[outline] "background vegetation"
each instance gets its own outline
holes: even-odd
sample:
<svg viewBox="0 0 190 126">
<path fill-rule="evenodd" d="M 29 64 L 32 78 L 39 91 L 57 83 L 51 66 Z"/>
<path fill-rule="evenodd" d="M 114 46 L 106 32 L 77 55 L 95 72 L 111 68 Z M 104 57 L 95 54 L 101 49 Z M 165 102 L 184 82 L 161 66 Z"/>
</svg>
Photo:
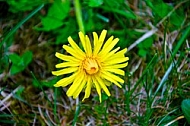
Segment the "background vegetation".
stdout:
<svg viewBox="0 0 190 126">
<path fill-rule="evenodd" d="M 86 126 L 95 125 L 119 125 L 144 125 L 187 126 L 190 122 L 190 41 L 190 0 L 87 0 L 80 1 L 81 8 L 75 4 L 79 0 L 8 0 L 0 2 L 0 125 L 4 126 L 9 125 L 38 126 L 69 125 Z M 67 37 L 71 35 L 75 42 L 79 40 L 78 35 L 79 27 L 81 22 L 76 20 L 76 10 L 82 13 L 83 24 L 85 33 L 92 37 L 92 32 L 95 31 L 99 33 L 104 29 L 108 30 L 108 37 L 113 35 L 121 40 L 117 46 L 128 49 L 126 56 L 130 57 L 129 64 L 126 69 L 125 83 L 122 89 L 112 86 L 109 87 L 112 95 L 108 97 L 103 92 L 103 102 L 99 104 L 97 93 L 93 90 L 90 98 L 82 103 L 66 96 L 66 92 L 67 88 L 56 88 L 52 85 L 61 78 L 52 76 L 51 71 L 56 69 L 53 67 L 60 61 L 54 56 L 55 52 L 64 52 L 62 45 L 67 43 Z M 75 110 L 78 105 L 78 109 Z"/>
</svg>

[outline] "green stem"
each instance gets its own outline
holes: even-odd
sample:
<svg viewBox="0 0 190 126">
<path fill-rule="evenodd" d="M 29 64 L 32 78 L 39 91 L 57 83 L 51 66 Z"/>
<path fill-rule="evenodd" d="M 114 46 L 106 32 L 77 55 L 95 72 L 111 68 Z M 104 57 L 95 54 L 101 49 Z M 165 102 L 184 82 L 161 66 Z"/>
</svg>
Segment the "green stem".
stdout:
<svg viewBox="0 0 190 126">
<path fill-rule="evenodd" d="M 80 3 L 79 0 L 74 0 L 75 11 L 76 15 L 77 22 L 79 26 L 79 30 L 84 34 L 85 34 L 85 29 L 84 28 L 82 16 Z M 76 100 L 76 108 L 73 122 L 72 126 L 76 126 L 76 124 L 80 110 L 80 102 L 78 97 Z"/>
<path fill-rule="evenodd" d="M 85 31 L 82 18 L 81 8 L 79 0 L 74 0 L 75 11 L 76 15 L 77 22 L 79 26 L 80 31 L 84 33 L 82 34 L 85 34 Z"/>
<path fill-rule="evenodd" d="M 81 107 L 80 102 L 78 97 L 76 100 L 76 108 L 74 118 L 72 125 L 72 126 L 76 126 L 76 124 L 80 110 L 80 105 Z"/>
</svg>

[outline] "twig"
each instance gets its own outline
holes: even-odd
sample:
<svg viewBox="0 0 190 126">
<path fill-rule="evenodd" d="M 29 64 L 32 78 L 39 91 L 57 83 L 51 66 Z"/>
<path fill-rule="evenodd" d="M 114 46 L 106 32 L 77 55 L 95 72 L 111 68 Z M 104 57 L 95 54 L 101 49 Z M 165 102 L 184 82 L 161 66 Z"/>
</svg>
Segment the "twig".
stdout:
<svg viewBox="0 0 190 126">
<path fill-rule="evenodd" d="M 7 96 L 1 101 L 0 102 L 0 106 L 4 104 L 4 102 L 5 102 L 13 96 L 13 94 L 14 94 L 21 88 L 23 87 L 21 86 L 19 86 L 14 90 Z"/>
<path fill-rule="evenodd" d="M 40 105 L 38 105 L 38 109 L 40 114 L 42 118 L 48 126 L 51 126 L 51 124 L 49 124 L 49 123 L 45 118 L 41 110 Z"/>
<path fill-rule="evenodd" d="M 137 40 L 130 46 L 128 47 L 128 51 L 130 51 L 132 49 L 141 42 L 147 38 L 148 38 L 153 35 L 153 34 L 157 32 L 158 29 L 157 28 L 153 28 L 153 29 L 147 32 L 141 37 Z"/>
<path fill-rule="evenodd" d="M 165 126 L 169 126 L 173 123 L 179 120 L 179 119 L 183 119 L 184 117 L 185 116 L 180 116 L 178 117 L 165 125 Z"/>
</svg>

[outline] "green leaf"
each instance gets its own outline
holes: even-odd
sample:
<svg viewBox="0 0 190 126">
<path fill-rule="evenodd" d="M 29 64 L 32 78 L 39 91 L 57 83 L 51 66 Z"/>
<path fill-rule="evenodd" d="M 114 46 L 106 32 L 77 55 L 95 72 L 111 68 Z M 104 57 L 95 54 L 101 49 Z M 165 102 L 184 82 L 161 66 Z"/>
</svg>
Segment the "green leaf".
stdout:
<svg viewBox="0 0 190 126">
<path fill-rule="evenodd" d="M 1 57 L 0 60 L 0 75 L 4 70 L 8 69 L 9 65 L 9 57 L 6 55 L 1 56 L 3 57 L 0 56 Z"/>
<path fill-rule="evenodd" d="M 103 0 L 89 0 L 88 5 L 91 7 L 98 7 L 103 4 Z"/>
<path fill-rule="evenodd" d="M 105 10 L 113 12 L 121 15 L 127 18 L 128 19 L 136 19 L 136 15 L 133 13 L 129 11 L 125 11 L 120 9 L 113 8 L 115 9 L 111 9 L 108 7 L 103 7 L 104 10 L 105 8 Z"/>
<path fill-rule="evenodd" d="M 41 19 L 42 21 L 43 27 L 41 28 L 36 28 L 36 30 L 38 30 L 49 31 L 57 28 L 63 25 L 63 21 L 57 19 L 53 17 L 45 17 Z"/>
<path fill-rule="evenodd" d="M 146 4 L 151 8 L 153 9 L 154 7 L 153 3 L 149 0 L 145 0 Z"/>
<path fill-rule="evenodd" d="M 105 6 L 102 6 L 103 9 L 107 11 L 111 12 L 124 16 L 128 19 L 136 19 L 136 15 L 135 14 L 130 8 L 128 4 L 125 4 L 127 3 L 123 1 L 125 0 L 116 0 L 118 1 L 114 0 L 104 0 Z"/>
<path fill-rule="evenodd" d="M 53 87 L 54 83 L 55 85 L 58 80 L 58 78 L 54 78 L 50 80 L 40 81 L 37 80 L 35 79 L 34 78 L 32 83 L 34 86 L 39 88 L 43 86 L 44 87 Z M 39 86 L 39 84 L 40 84 L 40 85 Z"/>
<path fill-rule="evenodd" d="M 145 57 L 147 53 L 148 52 L 144 49 L 139 49 L 138 51 L 138 55 L 142 57 Z"/>
<path fill-rule="evenodd" d="M 172 10 L 172 7 L 162 2 L 161 3 L 155 6 L 154 6 L 156 10 L 156 12 L 159 16 L 163 18 L 164 17 Z"/>
<path fill-rule="evenodd" d="M 97 106 L 94 106 L 94 111 L 100 115 L 105 114 L 107 108 L 102 105 L 100 106 L 101 105 Z"/>
<path fill-rule="evenodd" d="M 55 0 L 51 7 L 49 9 L 46 17 L 43 17 L 41 18 L 43 27 L 41 28 L 35 28 L 38 30 L 48 31 L 58 28 L 64 24 L 63 20 L 67 17 L 70 9 L 70 5 L 69 0 L 65 0 L 63 1 L 59 0 Z"/>
<path fill-rule="evenodd" d="M 183 112 L 185 117 L 189 124 L 190 124 L 190 99 L 186 99 L 184 100 L 183 100 L 181 105 L 182 111 Z"/>
<path fill-rule="evenodd" d="M 138 49 L 139 47 L 138 54 L 139 56 L 144 57 L 146 56 L 149 50 L 153 43 L 153 37 L 150 37 L 146 39 L 137 45 Z"/>
<path fill-rule="evenodd" d="M 53 19 L 53 17 L 57 19 L 62 20 L 67 16 L 70 9 L 70 5 L 69 0 L 55 0 L 54 4 L 49 8 L 47 16 L 50 17 L 52 17 Z"/>
<path fill-rule="evenodd" d="M 12 75 L 13 75 L 20 72 L 24 70 L 32 60 L 32 55 L 33 55 L 31 51 L 26 51 L 21 57 L 14 53 L 10 55 L 9 56 L 9 57 L 13 64 L 12 65 L 10 69 L 11 76 Z"/>
<path fill-rule="evenodd" d="M 139 44 L 138 45 L 139 48 L 143 48 L 147 49 L 151 47 L 153 43 L 154 39 L 153 41 L 153 37 L 150 37 L 146 39 Z"/>
<path fill-rule="evenodd" d="M 180 26 L 181 26 L 181 25 L 185 19 L 185 15 L 183 10 L 177 10 L 173 13 L 172 14 L 170 17 L 170 21 L 173 25 Z"/>
<path fill-rule="evenodd" d="M 25 68 L 32 60 L 33 54 L 31 51 L 26 51 L 21 57 L 24 63 Z"/>
<path fill-rule="evenodd" d="M 17 64 L 21 61 L 21 57 L 14 53 L 13 53 L 9 55 L 9 59 L 11 60 L 13 64 Z"/>
<path fill-rule="evenodd" d="M 64 44 L 68 42 L 67 38 L 69 37 L 67 36 L 71 36 L 73 37 L 77 34 L 73 34 L 76 33 L 77 29 L 77 24 L 75 19 L 70 19 L 69 21 L 64 23 L 64 28 L 57 29 L 52 32 L 58 36 L 56 36 L 56 40 L 55 44 Z"/>
<path fill-rule="evenodd" d="M 42 81 L 42 86 L 49 87 L 53 87 L 54 83 L 55 85 L 58 80 L 57 79 L 57 78 L 47 81 L 46 79 L 46 81 Z"/>
<path fill-rule="evenodd" d="M 102 99 L 102 103 L 107 100 L 108 100 L 109 96 L 106 95 L 108 94 L 102 93 L 101 97 Z M 93 99 L 98 102 L 99 102 L 99 95 L 98 95 L 93 98 Z"/>
<path fill-rule="evenodd" d="M 108 99 L 110 97 L 108 96 L 104 93 L 102 93 L 102 101 L 104 101 Z"/>
<path fill-rule="evenodd" d="M 12 75 L 17 74 L 18 73 L 25 69 L 23 66 L 18 66 L 20 65 L 13 64 L 10 69 L 11 76 Z"/>
<path fill-rule="evenodd" d="M 43 0 L 31 0 L 33 1 L 29 0 L 9 0 L 5 1 L 7 2 L 9 6 L 9 10 L 14 13 L 16 13 L 20 11 L 32 10 L 33 8 L 41 4 L 45 3 L 45 1 Z"/>
</svg>

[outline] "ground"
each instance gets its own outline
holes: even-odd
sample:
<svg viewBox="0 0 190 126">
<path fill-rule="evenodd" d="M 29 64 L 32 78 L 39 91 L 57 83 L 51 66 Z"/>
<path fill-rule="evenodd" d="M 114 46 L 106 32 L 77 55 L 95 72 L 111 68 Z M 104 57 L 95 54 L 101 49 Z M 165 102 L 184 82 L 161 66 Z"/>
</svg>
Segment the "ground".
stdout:
<svg viewBox="0 0 190 126">
<path fill-rule="evenodd" d="M 98 125 L 123 126 L 132 125 L 137 126 L 172 125 L 172 126 L 179 125 L 188 126 L 190 118 L 190 76 L 190 36 L 190 2 L 187 0 L 157 0 L 159 1 L 149 0 L 144 1 L 138 0 L 117 0 L 90 0 L 86 1 L 70 0 L 36 0 L 32 2 L 21 0 L 9 0 L 11 1 L 0 2 L 0 56 L 1 60 L 0 65 L 0 125 L 4 126 L 11 125 L 31 125 L 35 126 L 58 125 L 63 126 L 68 125 L 84 125 L 93 126 Z M 129 48 L 125 55 L 129 57 L 128 66 L 123 69 L 125 72 L 124 82 L 121 89 L 113 84 L 109 88 L 111 95 L 109 98 L 102 90 L 102 102 L 100 103 L 96 90 L 93 87 L 90 97 L 82 102 L 84 91 L 80 94 L 79 98 L 75 99 L 67 96 L 66 93 L 69 87 L 54 87 L 53 85 L 64 76 L 59 77 L 53 76 L 51 72 L 56 70 L 55 65 L 60 62 L 55 56 L 56 52 L 67 54 L 62 47 L 63 44 L 68 45 L 67 37 L 71 36 L 80 46 L 78 34 L 79 31 L 85 32 L 93 40 L 92 32 L 97 32 L 99 35 L 103 29 L 108 30 L 107 38 L 113 36 L 119 38 L 119 43 L 114 47 Z"/>
</svg>

